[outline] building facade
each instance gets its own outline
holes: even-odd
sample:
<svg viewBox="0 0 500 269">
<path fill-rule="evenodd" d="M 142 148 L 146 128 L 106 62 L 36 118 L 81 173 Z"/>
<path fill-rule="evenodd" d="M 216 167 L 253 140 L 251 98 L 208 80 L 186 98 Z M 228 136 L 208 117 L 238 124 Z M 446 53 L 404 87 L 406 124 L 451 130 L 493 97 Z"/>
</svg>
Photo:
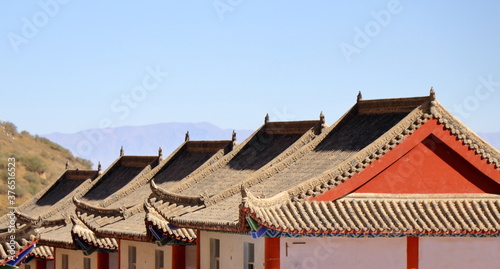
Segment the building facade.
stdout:
<svg viewBox="0 0 500 269">
<path fill-rule="evenodd" d="M 87 178 L 59 193 L 54 186 L 72 186 L 66 175 L 26 206 L 21 207 L 16 214 L 24 232 L 16 247 L 21 268 L 185 268 L 358 268 L 496 268 L 500 262 L 500 158 L 500 152 L 477 136 L 442 107 L 431 90 L 430 96 L 409 98 L 363 100 L 359 95 L 356 104 L 330 127 L 321 113 L 319 121 L 270 122 L 267 115 L 263 125 L 241 144 L 236 143 L 235 135 L 228 141 L 190 141 L 188 134 L 184 143 L 166 159 L 160 153 L 156 156 L 121 156 L 107 171 L 88 171 L 78 177 Z M 4 267 L 17 261 L 5 257 L 5 243 L 0 252 Z M 67 174 L 84 172 L 68 170 Z M 1 223 L 8 223 L 4 216 Z"/>
</svg>

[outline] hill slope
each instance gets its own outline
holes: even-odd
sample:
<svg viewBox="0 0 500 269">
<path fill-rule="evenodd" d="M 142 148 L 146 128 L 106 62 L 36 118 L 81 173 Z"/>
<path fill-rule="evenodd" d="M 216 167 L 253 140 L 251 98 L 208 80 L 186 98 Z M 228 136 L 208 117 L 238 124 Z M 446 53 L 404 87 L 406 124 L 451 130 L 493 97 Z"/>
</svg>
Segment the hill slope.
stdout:
<svg viewBox="0 0 500 269">
<path fill-rule="evenodd" d="M 2 182 L 0 189 L 0 204 L 5 206 L 0 207 L 0 215 L 7 212 L 7 208 L 8 200 L 7 196 L 10 185 L 15 185 L 15 207 L 30 199 L 34 195 L 57 179 L 64 172 L 66 162 L 68 162 L 70 168 L 78 167 L 82 169 L 90 169 L 92 165 L 90 161 L 82 159 L 78 157 L 74 157 L 70 151 L 51 141 L 45 138 L 37 136 L 33 136 L 25 131 L 18 133 L 15 125 L 9 122 L 0 122 L 0 177 Z M 9 172 L 6 170 L 15 166 L 15 184 L 8 184 Z"/>
<path fill-rule="evenodd" d="M 185 135 L 186 131 L 190 131 L 190 140 L 231 140 L 232 129 L 223 129 L 209 123 L 162 123 L 150 125 L 118 127 L 106 129 L 92 129 L 70 134 L 54 133 L 48 134 L 44 136 L 72 151 L 74 155 L 91 160 L 95 165 L 100 161 L 104 169 L 108 167 L 119 155 L 119 150 L 122 145 L 126 155 L 156 155 L 159 147 L 162 147 L 164 156 L 167 156 L 174 150 L 184 142 Z M 236 130 L 237 136 L 237 141 L 241 143 L 245 139 L 254 131 L 248 130 Z"/>
</svg>

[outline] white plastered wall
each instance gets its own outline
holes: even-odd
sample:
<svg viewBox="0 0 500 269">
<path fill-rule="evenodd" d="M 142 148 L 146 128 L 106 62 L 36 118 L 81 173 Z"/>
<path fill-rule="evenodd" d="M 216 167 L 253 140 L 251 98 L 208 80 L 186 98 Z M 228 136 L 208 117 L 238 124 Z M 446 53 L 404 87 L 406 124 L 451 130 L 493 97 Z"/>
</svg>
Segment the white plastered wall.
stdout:
<svg viewBox="0 0 500 269">
<path fill-rule="evenodd" d="M 201 245 L 201 268 L 210 268 L 210 240 L 211 238 L 220 240 L 220 268 L 243 268 L 244 262 L 244 243 L 246 242 L 254 244 L 255 257 L 254 268 L 264 268 L 264 238 L 254 239 L 249 235 L 245 235 L 224 233 L 201 231 L 200 235 Z"/>
<path fill-rule="evenodd" d="M 164 251 L 164 264 L 165 268 L 170 268 L 172 263 L 172 248 L 169 246 L 164 246 L 160 247 L 152 243 L 121 240 L 120 245 L 120 269 L 128 269 L 128 250 L 130 245 L 136 247 L 136 268 L 155 268 L 155 250 L 160 250 Z"/>
<path fill-rule="evenodd" d="M 196 245 L 185 246 L 186 269 L 195 269 L 196 267 Z"/>
<path fill-rule="evenodd" d="M 84 258 L 90 258 L 91 260 L 91 268 L 97 268 L 97 252 L 95 252 L 88 256 L 85 256 L 81 250 L 72 250 L 60 248 L 57 248 L 56 251 L 55 268 L 62 268 L 62 255 L 68 255 L 68 269 L 83 269 L 84 267 Z"/>
<path fill-rule="evenodd" d="M 313 269 L 326 268 L 406 268 L 406 238 L 359 238 L 337 237 L 320 237 L 316 238 L 308 237 L 300 238 L 281 238 L 280 245 L 281 268 L 290 268 Z"/>
<path fill-rule="evenodd" d="M 419 269 L 441 268 L 439 269 L 451 268 L 455 269 L 460 268 L 495 269 L 500 268 L 500 239 L 498 238 L 447 237 L 423 237 L 419 239 Z"/>
</svg>

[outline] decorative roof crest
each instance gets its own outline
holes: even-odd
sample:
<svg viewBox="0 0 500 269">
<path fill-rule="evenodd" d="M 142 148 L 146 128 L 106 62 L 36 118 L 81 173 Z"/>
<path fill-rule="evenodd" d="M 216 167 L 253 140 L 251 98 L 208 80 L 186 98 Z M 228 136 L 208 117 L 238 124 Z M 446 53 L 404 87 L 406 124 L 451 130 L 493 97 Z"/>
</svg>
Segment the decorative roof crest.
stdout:
<svg viewBox="0 0 500 269">
<path fill-rule="evenodd" d="M 358 102 L 362 100 L 362 96 L 361 91 L 359 91 L 357 97 L 357 102 Z"/>
</svg>

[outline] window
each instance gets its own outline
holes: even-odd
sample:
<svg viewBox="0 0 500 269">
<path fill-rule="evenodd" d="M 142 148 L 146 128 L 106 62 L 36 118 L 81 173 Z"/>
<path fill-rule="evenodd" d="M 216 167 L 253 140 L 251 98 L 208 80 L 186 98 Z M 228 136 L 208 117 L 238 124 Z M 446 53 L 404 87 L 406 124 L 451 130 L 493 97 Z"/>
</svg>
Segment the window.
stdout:
<svg viewBox="0 0 500 269">
<path fill-rule="evenodd" d="M 91 259 L 89 258 L 84 258 L 84 263 L 83 268 L 86 269 L 91 269 Z"/>
<path fill-rule="evenodd" d="M 136 247 L 132 246 L 129 246 L 128 249 L 128 268 L 131 269 L 136 269 Z"/>
<path fill-rule="evenodd" d="M 66 254 L 62 254 L 62 269 L 68 269 L 69 265 L 68 260 L 68 255 Z"/>
<path fill-rule="evenodd" d="M 254 267 L 254 244 L 245 242 L 244 245 L 244 268 L 247 269 L 253 269 Z"/>
<path fill-rule="evenodd" d="M 155 250 L 155 269 L 164 269 L 164 251 L 160 250 Z"/>
<path fill-rule="evenodd" d="M 210 269 L 219 269 L 220 267 L 220 260 L 219 262 L 220 256 L 220 240 L 218 239 L 212 239 L 211 237 L 210 242 Z"/>
</svg>

